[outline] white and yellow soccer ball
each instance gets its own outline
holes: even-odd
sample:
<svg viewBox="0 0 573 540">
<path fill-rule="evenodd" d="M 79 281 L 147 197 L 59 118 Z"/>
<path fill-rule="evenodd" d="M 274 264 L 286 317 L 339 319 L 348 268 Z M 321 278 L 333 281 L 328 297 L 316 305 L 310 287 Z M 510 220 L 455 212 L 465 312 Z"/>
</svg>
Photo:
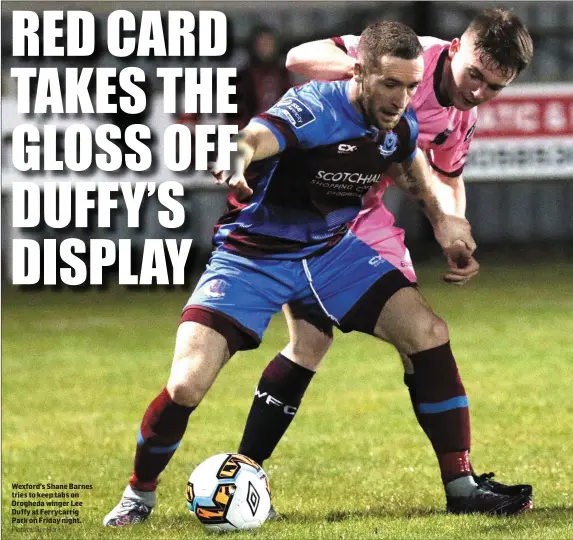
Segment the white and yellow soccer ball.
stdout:
<svg viewBox="0 0 573 540">
<path fill-rule="evenodd" d="M 271 507 L 271 494 L 267 475 L 257 463 L 244 455 L 227 453 L 213 456 L 198 465 L 189 477 L 186 494 L 188 508 L 207 529 L 223 531 L 253 529 L 261 526 L 267 518 Z"/>
</svg>

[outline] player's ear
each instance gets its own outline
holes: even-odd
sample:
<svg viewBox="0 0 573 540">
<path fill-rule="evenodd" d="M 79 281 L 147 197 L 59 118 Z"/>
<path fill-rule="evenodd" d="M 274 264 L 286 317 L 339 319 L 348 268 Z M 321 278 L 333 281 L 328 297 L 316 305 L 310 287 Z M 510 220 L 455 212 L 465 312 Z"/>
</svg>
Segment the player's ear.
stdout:
<svg viewBox="0 0 573 540">
<path fill-rule="evenodd" d="M 454 38 L 451 43 L 448 54 L 450 60 L 452 60 L 456 53 L 459 52 L 461 44 L 461 40 L 458 38 Z"/>
<path fill-rule="evenodd" d="M 363 68 L 360 63 L 356 62 L 354 65 L 354 80 L 358 83 L 362 81 L 363 77 Z"/>
</svg>

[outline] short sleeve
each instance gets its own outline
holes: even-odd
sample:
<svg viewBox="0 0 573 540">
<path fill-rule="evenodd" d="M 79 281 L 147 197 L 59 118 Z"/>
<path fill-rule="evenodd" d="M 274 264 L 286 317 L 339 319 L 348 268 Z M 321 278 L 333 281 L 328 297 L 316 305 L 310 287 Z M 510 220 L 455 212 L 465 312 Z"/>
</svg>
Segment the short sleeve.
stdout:
<svg viewBox="0 0 573 540">
<path fill-rule="evenodd" d="M 276 104 L 267 111 L 255 117 L 253 121 L 263 124 L 274 133 L 278 140 L 281 150 L 288 147 L 312 148 L 327 143 L 335 122 L 336 116 L 330 104 L 316 87 L 316 83 L 312 82 L 300 87 L 290 89 Z"/>
<path fill-rule="evenodd" d="M 476 121 L 466 130 L 464 130 L 456 140 L 451 140 L 449 146 L 430 148 L 427 153 L 429 162 L 432 168 L 442 175 L 448 177 L 456 177 L 461 175 L 465 166 L 470 146 L 476 127 Z"/>
</svg>

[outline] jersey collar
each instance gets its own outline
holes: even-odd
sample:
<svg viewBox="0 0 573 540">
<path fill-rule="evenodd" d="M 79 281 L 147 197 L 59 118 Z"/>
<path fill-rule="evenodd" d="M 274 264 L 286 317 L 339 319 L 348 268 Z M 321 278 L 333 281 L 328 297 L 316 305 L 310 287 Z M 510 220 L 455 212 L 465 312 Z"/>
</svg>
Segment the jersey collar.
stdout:
<svg viewBox="0 0 573 540">
<path fill-rule="evenodd" d="M 450 48 L 446 48 L 440 55 L 434 73 L 433 83 L 434 87 L 434 92 L 436 96 L 438 103 L 443 107 L 449 107 L 453 105 L 443 93 L 441 92 L 440 87 L 442 81 L 443 75 L 443 70 L 444 64 L 448 55 L 449 49 Z"/>
</svg>

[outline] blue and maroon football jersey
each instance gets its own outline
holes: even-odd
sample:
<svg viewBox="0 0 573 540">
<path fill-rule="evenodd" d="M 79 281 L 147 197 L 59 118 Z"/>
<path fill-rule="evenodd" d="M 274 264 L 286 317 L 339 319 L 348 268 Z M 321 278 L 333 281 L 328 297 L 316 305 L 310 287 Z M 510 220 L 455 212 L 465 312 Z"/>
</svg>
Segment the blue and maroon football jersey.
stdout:
<svg viewBox="0 0 573 540">
<path fill-rule="evenodd" d="M 213 241 L 217 247 L 250 257 L 297 259 L 321 252 L 335 245 L 342 237 L 361 208 L 362 196 L 374 185 L 378 183 L 392 163 L 411 160 L 415 156 L 418 125 L 415 112 L 407 110 L 393 131 L 382 131 L 366 124 L 364 118 L 350 102 L 348 94 L 349 81 L 314 82 L 289 90 L 275 106 L 251 121 L 261 123 L 273 132 L 279 142 L 281 153 L 265 160 L 254 162 L 248 167 L 245 176 L 254 193 L 247 201 L 238 201 L 233 194 L 228 195 L 228 212 L 218 221 Z"/>
</svg>

